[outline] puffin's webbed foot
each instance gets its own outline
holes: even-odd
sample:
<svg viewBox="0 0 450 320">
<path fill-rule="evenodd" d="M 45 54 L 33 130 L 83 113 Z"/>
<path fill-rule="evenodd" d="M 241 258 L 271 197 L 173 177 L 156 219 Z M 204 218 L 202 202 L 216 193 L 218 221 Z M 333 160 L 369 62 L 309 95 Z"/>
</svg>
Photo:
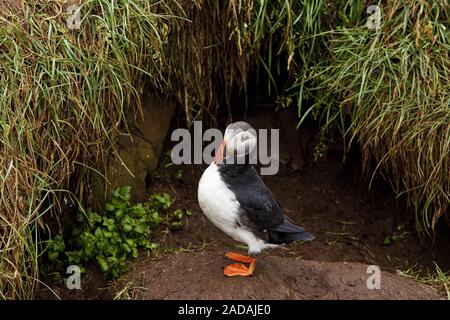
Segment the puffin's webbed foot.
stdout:
<svg viewBox="0 0 450 320">
<path fill-rule="evenodd" d="M 224 276 L 250 276 L 253 274 L 255 267 L 255 261 L 256 259 L 251 257 L 242 255 L 233 252 L 229 252 L 224 255 L 230 259 L 241 263 L 234 263 L 224 268 Z M 243 263 L 248 263 L 250 267 L 246 267 Z"/>
</svg>

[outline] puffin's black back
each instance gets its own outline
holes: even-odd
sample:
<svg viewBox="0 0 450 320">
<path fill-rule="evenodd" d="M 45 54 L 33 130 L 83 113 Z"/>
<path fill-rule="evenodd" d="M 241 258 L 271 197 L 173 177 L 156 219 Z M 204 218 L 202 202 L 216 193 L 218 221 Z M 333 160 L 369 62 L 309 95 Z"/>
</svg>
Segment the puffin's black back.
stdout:
<svg viewBox="0 0 450 320">
<path fill-rule="evenodd" d="M 241 221 L 256 234 L 265 240 L 270 243 L 277 244 L 287 243 L 298 240 L 310 241 L 314 239 L 314 235 L 307 233 L 305 229 L 294 224 L 285 216 L 281 207 L 274 197 L 274 196 L 264 183 L 253 166 L 248 164 L 219 164 L 219 173 L 226 184 L 234 194 L 241 207 Z"/>
<path fill-rule="evenodd" d="M 263 230 L 275 228 L 279 225 L 283 223 L 284 219 L 283 211 L 273 195 L 263 182 L 252 165 L 227 164 L 219 166 L 219 171 L 222 178 L 227 185 L 234 194 L 242 209 L 248 217 L 259 229 Z"/>
</svg>

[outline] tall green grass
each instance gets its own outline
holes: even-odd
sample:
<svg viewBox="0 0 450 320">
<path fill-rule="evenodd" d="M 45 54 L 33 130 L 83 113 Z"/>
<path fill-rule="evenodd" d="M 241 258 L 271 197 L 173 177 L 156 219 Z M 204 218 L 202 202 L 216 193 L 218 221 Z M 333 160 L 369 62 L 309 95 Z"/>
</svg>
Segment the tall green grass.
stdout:
<svg viewBox="0 0 450 320">
<path fill-rule="evenodd" d="M 192 124 L 193 121 L 207 118 L 214 123 L 217 119 L 219 108 L 225 106 L 229 108 L 232 94 L 237 91 L 245 94 L 248 73 L 252 66 L 253 54 L 250 50 L 251 34 L 248 29 L 253 10 L 253 0 L 239 0 L 213 1 L 199 0 L 193 1 L 181 1 L 179 7 L 173 7 L 174 15 L 186 17 L 186 19 L 178 19 L 171 25 L 169 38 L 164 48 L 164 54 L 166 61 L 163 71 L 165 82 L 164 90 L 169 94 L 173 94 L 184 109 L 188 124 Z"/>
<path fill-rule="evenodd" d="M 337 130 L 344 137 L 348 147 L 353 142 L 359 142 L 363 153 L 363 164 L 368 175 L 381 174 L 399 196 L 405 196 L 415 212 L 417 229 L 421 235 L 434 237 L 436 224 L 450 209 L 450 55 L 450 6 L 448 0 L 426 1 L 401 0 L 388 2 L 356 0 L 348 1 L 261 1 L 254 2 L 250 27 L 252 39 L 252 48 L 257 51 L 262 67 L 269 75 L 268 87 L 274 89 L 282 107 L 296 103 L 299 115 L 299 126 L 310 114 L 319 119 L 322 125 L 322 134 Z M 381 10 L 381 25 L 379 29 L 369 29 L 366 24 L 370 14 L 366 11 L 370 5 L 378 5 Z M 283 74 L 286 79 L 284 83 L 278 83 Z"/>
<path fill-rule="evenodd" d="M 417 229 L 423 235 L 434 237 L 436 223 L 449 209 L 450 197 L 450 6 L 447 0 L 428 2 L 402 0 L 390 2 L 382 6 L 382 29 L 370 31 L 363 23 L 348 27 L 336 27 L 323 36 L 327 36 L 329 56 L 325 63 L 319 63 L 311 68 L 311 75 L 308 80 L 310 85 L 306 90 L 302 89 L 303 82 L 299 81 L 295 87 L 299 90 L 299 102 L 305 92 L 315 96 L 314 104 L 303 113 L 315 112 L 320 114 L 325 128 L 338 127 L 347 141 L 359 141 L 364 157 L 363 162 L 369 174 L 382 174 L 399 196 L 404 195 L 415 210 Z"/>
<path fill-rule="evenodd" d="M 72 192 L 81 197 L 88 188 L 87 181 L 79 179 L 89 167 L 100 167 L 108 152 L 113 152 L 113 141 L 116 133 L 124 127 L 125 114 L 129 105 L 139 105 L 143 76 L 147 75 L 157 85 L 161 79 L 159 71 L 163 62 L 161 52 L 169 17 L 162 9 L 163 4 L 141 0 L 112 1 L 104 0 L 85 0 L 81 5 L 82 18 L 80 30 L 69 30 L 66 26 L 67 16 L 63 1 L 24 1 L 23 11 L 2 15 L 0 19 L 0 246 L 0 293 L 2 298 L 33 298 L 38 282 L 38 261 L 42 246 L 41 232 L 46 230 L 46 222 L 58 220 L 62 214 L 67 214 L 65 203 L 79 201 L 72 198 Z"/>
<path fill-rule="evenodd" d="M 251 1 L 207 1 L 87 0 L 81 1 L 45 0 L 8 0 L 8 4 L 0 4 L 0 233 L 0 290 L 2 298 L 34 298 L 39 282 L 39 256 L 52 229 L 70 213 L 66 204 L 86 202 L 90 187 L 90 168 L 105 174 L 108 155 L 115 154 L 114 145 L 118 133 L 127 131 L 126 114 L 131 113 L 139 117 L 140 100 L 144 82 L 176 98 L 185 110 L 188 123 L 201 117 L 214 118 L 223 101 L 229 101 L 235 86 L 244 89 L 251 58 L 247 50 L 249 42 L 249 32 L 241 32 L 251 17 Z M 81 3 L 81 29 L 69 30 L 66 25 L 68 16 L 66 3 Z"/>
</svg>

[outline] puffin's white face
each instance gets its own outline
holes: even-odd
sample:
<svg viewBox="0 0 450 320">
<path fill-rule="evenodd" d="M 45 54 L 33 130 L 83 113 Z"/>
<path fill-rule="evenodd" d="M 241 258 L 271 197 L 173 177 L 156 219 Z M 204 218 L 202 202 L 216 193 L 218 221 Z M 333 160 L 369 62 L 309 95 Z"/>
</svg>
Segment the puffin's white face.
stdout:
<svg viewBox="0 0 450 320">
<path fill-rule="evenodd" d="M 244 156 L 252 151 L 256 147 L 257 143 L 256 131 L 246 122 L 241 121 L 230 124 L 227 128 L 225 132 L 224 139 L 224 143 L 226 148 L 227 154 L 232 155 L 234 154 L 238 157 Z"/>
<path fill-rule="evenodd" d="M 224 156 L 223 151 L 225 147 L 227 156 L 232 155 L 236 156 L 237 158 L 241 158 L 246 155 L 252 152 L 256 146 L 257 142 L 256 131 L 246 122 L 241 121 L 230 124 L 225 130 L 224 139 L 216 153 L 214 160 L 216 163 L 222 161 Z"/>
<path fill-rule="evenodd" d="M 230 154 L 234 154 L 239 157 L 239 156 L 243 156 L 250 153 L 256 146 L 257 142 L 257 138 L 249 131 L 241 131 L 232 136 L 229 140 L 225 138 L 227 151 Z"/>
</svg>

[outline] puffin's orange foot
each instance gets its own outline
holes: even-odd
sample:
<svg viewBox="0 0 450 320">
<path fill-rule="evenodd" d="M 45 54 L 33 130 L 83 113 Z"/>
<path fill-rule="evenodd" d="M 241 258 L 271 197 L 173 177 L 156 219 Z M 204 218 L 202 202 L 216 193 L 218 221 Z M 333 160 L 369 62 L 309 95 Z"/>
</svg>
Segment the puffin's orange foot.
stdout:
<svg viewBox="0 0 450 320">
<path fill-rule="evenodd" d="M 255 267 L 255 259 L 251 257 L 242 255 L 236 253 L 230 252 L 228 252 L 225 256 L 228 258 L 238 262 L 249 263 L 249 267 L 247 267 L 241 263 L 235 263 L 228 266 L 224 268 L 224 275 L 229 276 L 250 276 L 253 274 Z"/>
<path fill-rule="evenodd" d="M 244 265 L 240 263 L 234 263 L 224 268 L 224 275 L 229 277 L 234 276 L 251 276 L 253 273 L 254 267 L 252 268 L 250 267 L 248 268 Z"/>
<path fill-rule="evenodd" d="M 245 263 L 250 263 L 254 262 L 255 259 L 251 257 L 247 256 L 232 252 L 227 252 L 225 255 L 225 257 L 234 261 Z"/>
</svg>

